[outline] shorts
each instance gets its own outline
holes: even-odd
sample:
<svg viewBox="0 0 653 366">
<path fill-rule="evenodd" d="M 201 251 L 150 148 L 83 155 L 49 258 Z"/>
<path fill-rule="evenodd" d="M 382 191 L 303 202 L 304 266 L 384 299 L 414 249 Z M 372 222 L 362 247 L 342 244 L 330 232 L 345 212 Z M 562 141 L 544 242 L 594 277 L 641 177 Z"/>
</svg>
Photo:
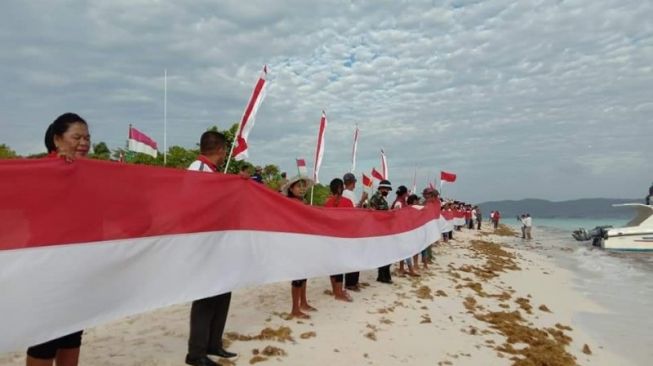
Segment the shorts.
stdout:
<svg viewBox="0 0 653 366">
<path fill-rule="evenodd" d="M 297 288 L 301 288 L 305 284 L 307 280 L 306 279 L 302 279 L 300 280 L 295 280 L 291 282 L 292 287 Z"/>
<path fill-rule="evenodd" d="M 59 349 L 70 349 L 79 348 L 81 345 L 82 335 L 83 331 L 79 331 L 41 344 L 29 347 L 27 351 L 27 355 L 34 358 L 47 360 L 56 358 L 56 354 Z"/>
</svg>

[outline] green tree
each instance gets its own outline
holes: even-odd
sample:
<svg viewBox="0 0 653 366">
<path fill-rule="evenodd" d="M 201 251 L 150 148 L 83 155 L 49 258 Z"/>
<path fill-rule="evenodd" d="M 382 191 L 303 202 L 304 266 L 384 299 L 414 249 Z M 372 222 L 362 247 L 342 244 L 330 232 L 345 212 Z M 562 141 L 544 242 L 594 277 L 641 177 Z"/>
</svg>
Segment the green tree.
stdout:
<svg viewBox="0 0 653 366">
<path fill-rule="evenodd" d="M 106 143 L 101 141 L 96 144 L 93 144 L 93 153 L 92 153 L 88 156 L 93 159 L 104 160 L 109 160 L 111 156 L 111 152 Z"/>
<path fill-rule="evenodd" d="M 324 205 L 330 194 L 330 190 L 329 187 L 318 183 L 313 188 L 313 205 L 316 206 L 324 206 Z M 309 189 L 304 200 L 308 203 L 310 203 L 311 189 Z"/>
<path fill-rule="evenodd" d="M 187 149 L 180 146 L 173 146 L 168 149 L 167 160 L 166 167 L 172 167 L 176 168 L 185 169 L 196 159 L 199 154 L 199 149 Z"/>
<path fill-rule="evenodd" d="M 19 157 L 18 154 L 7 145 L 5 144 L 0 144 L 0 159 L 8 159 L 15 158 Z"/>
</svg>

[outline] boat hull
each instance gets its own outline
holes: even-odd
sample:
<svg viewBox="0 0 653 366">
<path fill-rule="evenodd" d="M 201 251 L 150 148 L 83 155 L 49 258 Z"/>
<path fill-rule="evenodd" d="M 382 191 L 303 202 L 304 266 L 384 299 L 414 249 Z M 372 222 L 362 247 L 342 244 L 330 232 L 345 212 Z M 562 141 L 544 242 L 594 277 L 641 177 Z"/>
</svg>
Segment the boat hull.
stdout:
<svg viewBox="0 0 653 366">
<path fill-rule="evenodd" d="M 616 228 L 607 230 L 607 237 L 604 238 L 601 243 L 601 247 L 608 250 L 631 251 L 653 251 L 653 230 L 644 232 L 641 231 L 641 228 Z"/>
</svg>

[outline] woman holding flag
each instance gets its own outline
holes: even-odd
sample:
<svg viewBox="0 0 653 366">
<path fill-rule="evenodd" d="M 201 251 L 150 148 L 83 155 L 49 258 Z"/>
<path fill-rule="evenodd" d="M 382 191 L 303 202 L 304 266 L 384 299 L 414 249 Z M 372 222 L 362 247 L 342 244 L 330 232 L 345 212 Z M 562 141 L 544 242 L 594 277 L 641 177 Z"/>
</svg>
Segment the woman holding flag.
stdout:
<svg viewBox="0 0 653 366">
<path fill-rule="evenodd" d="M 90 137 L 87 122 L 77 114 L 71 113 L 64 113 L 51 123 L 45 133 L 45 145 L 47 149 L 49 158 L 65 158 L 69 163 L 77 158 L 86 157 L 90 149 Z M 83 330 L 27 348 L 26 366 L 51 366 L 56 361 L 56 366 L 77 366 L 78 362 Z"/>
<path fill-rule="evenodd" d="M 306 293 L 307 280 L 305 279 L 291 281 L 292 288 L 291 289 L 292 304 L 291 317 L 306 319 L 310 318 L 310 316 L 302 311 L 316 311 L 317 309 L 308 304 Z M 314 185 L 313 180 L 307 177 L 298 175 L 289 180 L 282 188 L 282 193 L 289 198 L 296 200 L 304 204 L 304 196 L 306 195 L 308 188 Z"/>
</svg>

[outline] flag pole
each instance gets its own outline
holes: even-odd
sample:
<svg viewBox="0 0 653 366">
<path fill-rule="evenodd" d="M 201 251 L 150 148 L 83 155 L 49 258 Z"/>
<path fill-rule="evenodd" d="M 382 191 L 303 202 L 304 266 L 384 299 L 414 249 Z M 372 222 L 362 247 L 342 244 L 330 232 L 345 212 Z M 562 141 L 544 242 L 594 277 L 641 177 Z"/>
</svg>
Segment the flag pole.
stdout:
<svg viewBox="0 0 653 366">
<path fill-rule="evenodd" d="M 239 123 L 232 142 L 231 147 L 227 160 L 224 171 L 225 175 L 226 174 L 230 163 L 235 145 L 236 145 L 238 136 L 240 132 L 241 123 Z"/>
<path fill-rule="evenodd" d="M 167 69 L 164 69 L 164 167 L 167 163 Z"/>
</svg>

